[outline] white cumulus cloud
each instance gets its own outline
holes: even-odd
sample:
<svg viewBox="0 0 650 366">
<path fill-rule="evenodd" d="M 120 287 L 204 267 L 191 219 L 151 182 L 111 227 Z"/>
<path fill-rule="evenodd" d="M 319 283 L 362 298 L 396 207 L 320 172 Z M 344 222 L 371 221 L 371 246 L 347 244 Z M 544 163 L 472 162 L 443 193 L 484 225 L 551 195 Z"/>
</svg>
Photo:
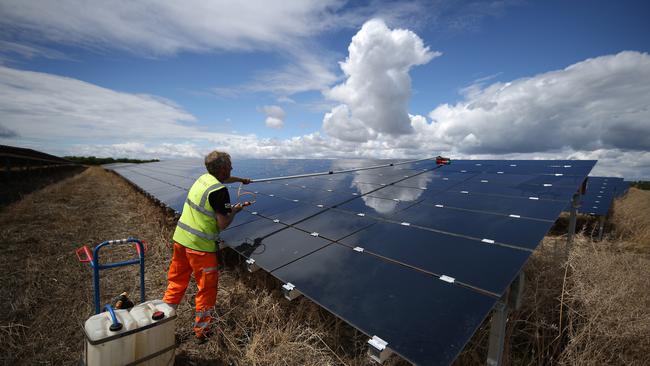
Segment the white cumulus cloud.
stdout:
<svg viewBox="0 0 650 366">
<path fill-rule="evenodd" d="M 274 105 L 268 105 L 261 108 L 266 117 L 265 123 L 267 127 L 278 129 L 284 127 L 284 121 L 286 114 L 284 110 L 280 106 Z"/>
<path fill-rule="evenodd" d="M 342 103 L 325 116 L 322 127 L 330 136 L 349 141 L 363 142 L 375 138 L 379 133 L 395 136 L 413 133 L 408 113 L 408 101 L 411 95 L 411 80 L 408 72 L 413 66 L 425 64 L 441 53 L 431 51 L 414 32 L 404 29 L 389 29 L 381 19 L 374 19 L 365 23 L 352 40 L 348 48 L 349 56 L 340 65 L 347 78 L 344 83 L 340 84 L 325 92 L 327 98 Z"/>
<path fill-rule="evenodd" d="M 454 105 L 440 105 L 430 112 L 431 125 L 419 123 L 420 130 L 435 140 L 451 145 L 459 152 L 488 154 L 541 152 L 568 148 L 576 151 L 581 150 L 591 151 L 611 148 L 650 151 L 650 56 L 646 53 L 628 51 L 585 60 L 562 69 L 504 83 L 495 83 L 484 88 L 476 89 L 466 95 L 466 99 Z"/>
</svg>

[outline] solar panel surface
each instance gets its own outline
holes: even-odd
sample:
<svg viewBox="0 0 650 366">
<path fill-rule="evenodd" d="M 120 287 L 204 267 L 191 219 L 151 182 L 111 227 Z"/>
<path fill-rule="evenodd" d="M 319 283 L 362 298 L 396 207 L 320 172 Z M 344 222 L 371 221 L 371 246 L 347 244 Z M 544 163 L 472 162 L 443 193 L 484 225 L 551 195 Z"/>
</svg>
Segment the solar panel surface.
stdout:
<svg viewBox="0 0 650 366">
<path fill-rule="evenodd" d="M 390 348 L 406 359 L 418 364 L 450 364 L 509 285 L 595 163 L 590 161 L 453 161 L 451 165 L 438 167 L 432 159 L 354 171 L 346 170 L 388 163 L 375 160 L 243 160 L 233 162 L 233 175 L 255 178 L 326 172 L 322 175 L 229 186 L 232 202 L 255 199 L 220 236 L 226 244 L 282 281 L 294 284 L 303 294 L 368 335 L 386 339 Z M 188 188 L 204 171 L 200 159 L 113 168 L 116 172 L 180 213 Z M 240 190 L 252 193 L 237 197 Z"/>
<path fill-rule="evenodd" d="M 581 213 L 599 216 L 606 216 L 611 208 L 614 198 L 618 197 L 617 194 L 623 190 L 623 178 L 609 177 L 589 177 L 587 183 L 587 189 L 581 200 L 581 204 L 577 211 Z"/>
</svg>

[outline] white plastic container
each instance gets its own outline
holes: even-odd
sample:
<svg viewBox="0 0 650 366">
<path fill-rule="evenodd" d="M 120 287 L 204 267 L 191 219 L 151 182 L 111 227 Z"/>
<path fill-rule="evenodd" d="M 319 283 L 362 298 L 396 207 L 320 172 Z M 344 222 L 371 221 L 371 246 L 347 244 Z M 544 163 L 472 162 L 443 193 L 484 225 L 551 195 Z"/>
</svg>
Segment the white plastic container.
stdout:
<svg viewBox="0 0 650 366">
<path fill-rule="evenodd" d="M 165 303 L 161 300 L 151 300 L 138 305 L 131 309 L 130 314 L 136 322 L 138 329 L 135 342 L 136 346 L 135 360 L 140 360 L 151 357 L 149 360 L 138 364 L 140 365 L 155 366 L 165 366 L 174 364 L 175 352 L 175 332 L 176 314 L 175 309 Z"/>
<path fill-rule="evenodd" d="M 111 316 L 108 311 L 92 316 L 85 322 L 84 327 L 86 335 L 85 352 L 85 364 L 88 366 L 115 366 L 128 364 L 136 360 L 136 334 L 122 335 L 137 328 L 137 324 L 131 315 L 128 310 L 114 310 L 118 322 L 122 324 L 121 329 L 114 331 L 110 330 L 111 325 L 113 324 Z"/>
</svg>

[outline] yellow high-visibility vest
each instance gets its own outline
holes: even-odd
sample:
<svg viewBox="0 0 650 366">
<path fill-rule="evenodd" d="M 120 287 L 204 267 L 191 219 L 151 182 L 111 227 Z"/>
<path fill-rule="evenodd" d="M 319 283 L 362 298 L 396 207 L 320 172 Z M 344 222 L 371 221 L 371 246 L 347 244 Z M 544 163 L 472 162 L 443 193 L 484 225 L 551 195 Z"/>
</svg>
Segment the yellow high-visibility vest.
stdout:
<svg viewBox="0 0 650 366">
<path fill-rule="evenodd" d="M 226 188 L 215 177 L 207 173 L 197 179 L 190 189 L 186 200 L 184 204 L 182 213 L 173 236 L 174 241 L 188 248 L 200 251 L 209 252 L 216 252 L 217 247 L 215 242 L 219 237 L 219 230 L 215 215 L 215 211 L 210 204 L 208 197 L 211 192 Z"/>
</svg>

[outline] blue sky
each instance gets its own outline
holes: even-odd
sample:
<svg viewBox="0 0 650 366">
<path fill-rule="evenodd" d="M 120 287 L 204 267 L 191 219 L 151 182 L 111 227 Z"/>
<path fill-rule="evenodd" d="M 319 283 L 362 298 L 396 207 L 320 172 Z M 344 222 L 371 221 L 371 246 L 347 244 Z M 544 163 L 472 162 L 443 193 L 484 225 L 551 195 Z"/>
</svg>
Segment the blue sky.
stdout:
<svg viewBox="0 0 650 366">
<path fill-rule="evenodd" d="M 650 55 L 650 5 L 643 1 L 408 1 L 229 2 L 217 1 L 158 2 L 130 1 L 113 3 L 64 0 L 58 2 L 0 1 L 0 144 L 24 146 L 56 154 L 171 158 L 197 156 L 218 147 L 241 157 L 418 157 L 443 153 L 458 158 L 587 158 L 600 160 L 595 173 L 650 179 Z"/>
</svg>

